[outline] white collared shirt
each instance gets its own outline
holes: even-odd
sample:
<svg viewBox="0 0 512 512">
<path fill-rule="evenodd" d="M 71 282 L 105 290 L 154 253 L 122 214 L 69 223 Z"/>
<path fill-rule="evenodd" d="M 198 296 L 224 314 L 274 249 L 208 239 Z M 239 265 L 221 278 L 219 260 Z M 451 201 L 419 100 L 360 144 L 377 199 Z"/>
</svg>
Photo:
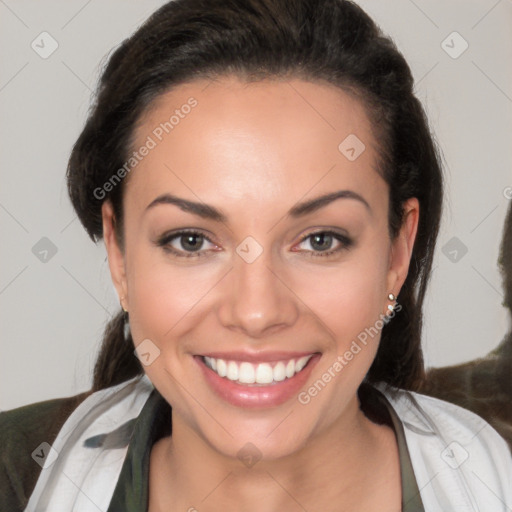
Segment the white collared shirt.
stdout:
<svg viewBox="0 0 512 512">
<path fill-rule="evenodd" d="M 402 423 L 411 460 L 425 512 L 512 512 L 512 458 L 507 444 L 491 426 L 480 417 L 467 410 L 447 402 L 416 393 L 391 388 L 382 384 L 377 387 L 387 398 Z M 24 512 L 105 512 L 108 508 L 128 450 L 131 429 L 125 427 L 136 419 L 154 388 L 146 375 L 92 394 L 77 407 L 63 425 L 46 457 L 45 464 Z M 91 443 L 95 438 L 105 440 L 108 436 L 109 442 Z"/>
</svg>

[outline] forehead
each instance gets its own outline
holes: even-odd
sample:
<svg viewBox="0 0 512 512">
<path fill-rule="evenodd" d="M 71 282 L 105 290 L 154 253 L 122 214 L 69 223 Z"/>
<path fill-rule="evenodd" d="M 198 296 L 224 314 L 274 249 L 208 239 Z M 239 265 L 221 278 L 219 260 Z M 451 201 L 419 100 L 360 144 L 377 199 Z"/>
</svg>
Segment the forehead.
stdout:
<svg viewBox="0 0 512 512">
<path fill-rule="evenodd" d="M 127 194 L 142 207 L 163 192 L 181 192 L 188 197 L 215 203 L 242 201 L 246 204 L 256 203 L 261 207 L 285 196 L 292 202 L 307 194 L 313 187 L 318 194 L 340 186 L 362 191 L 383 184 L 376 170 L 378 150 L 364 106 L 353 96 L 332 85 L 301 80 L 266 80 L 248 83 L 233 77 L 226 77 L 213 81 L 200 80 L 181 85 L 157 98 L 137 125 L 132 150 L 146 155 L 139 158 L 129 176 Z"/>
</svg>

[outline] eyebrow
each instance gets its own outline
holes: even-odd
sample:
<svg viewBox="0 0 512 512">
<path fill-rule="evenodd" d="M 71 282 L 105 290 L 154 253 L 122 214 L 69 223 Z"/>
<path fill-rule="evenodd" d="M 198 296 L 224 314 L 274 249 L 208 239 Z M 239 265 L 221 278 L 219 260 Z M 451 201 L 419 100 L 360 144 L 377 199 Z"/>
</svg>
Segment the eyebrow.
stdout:
<svg viewBox="0 0 512 512">
<path fill-rule="evenodd" d="M 158 205 L 169 204 L 177 206 L 182 210 L 196 215 L 203 218 L 225 223 L 227 222 L 227 216 L 215 207 L 204 203 L 187 200 L 170 194 L 162 194 L 155 199 L 146 207 L 146 211 Z M 338 199 L 350 199 L 358 201 L 364 205 L 371 213 L 371 209 L 367 201 L 360 195 L 350 190 L 341 190 L 339 191 L 323 195 L 308 201 L 297 204 L 290 209 L 288 213 L 291 217 L 296 218 L 312 213 L 324 207 Z"/>
</svg>

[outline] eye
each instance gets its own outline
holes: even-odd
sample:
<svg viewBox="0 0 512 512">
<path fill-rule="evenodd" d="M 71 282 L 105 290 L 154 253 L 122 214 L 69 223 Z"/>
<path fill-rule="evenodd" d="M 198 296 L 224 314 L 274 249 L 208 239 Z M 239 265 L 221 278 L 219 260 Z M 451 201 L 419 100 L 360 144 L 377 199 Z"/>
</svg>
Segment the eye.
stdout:
<svg viewBox="0 0 512 512">
<path fill-rule="evenodd" d="M 181 231 L 163 235 L 157 242 L 157 245 L 161 247 L 165 250 L 179 257 L 199 257 L 204 256 L 206 251 L 218 248 L 211 240 L 203 234 L 197 231 L 189 230 L 191 231 Z"/>
<path fill-rule="evenodd" d="M 299 248 L 301 245 L 303 250 L 311 253 L 311 256 L 316 257 L 318 256 L 323 257 L 338 253 L 352 246 L 353 242 L 348 236 L 332 231 L 317 231 L 304 237 L 299 244 Z"/>
</svg>

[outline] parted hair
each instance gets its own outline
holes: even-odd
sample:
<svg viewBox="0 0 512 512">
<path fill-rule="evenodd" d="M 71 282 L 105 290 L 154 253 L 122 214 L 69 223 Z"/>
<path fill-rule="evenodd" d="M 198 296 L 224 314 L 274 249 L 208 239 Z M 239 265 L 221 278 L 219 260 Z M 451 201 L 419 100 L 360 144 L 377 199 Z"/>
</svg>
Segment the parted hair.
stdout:
<svg viewBox="0 0 512 512">
<path fill-rule="evenodd" d="M 379 148 L 378 171 L 389 186 L 389 230 L 391 238 L 396 236 L 402 223 L 404 201 L 415 196 L 420 204 L 419 226 L 408 275 L 398 297 L 402 309 L 382 330 L 379 350 L 366 378 L 368 383 L 381 381 L 405 389 L 417 389 L 425 374 L 421 347 L 422 307 L 430 275 L 442 208 L 443 183 L 440 157 L 423 108 L 414 93 L 414 81 L 408 64 L 391 40 L 359 6 L 348 0 L 173 0 L 160 7 L 133 34 L 119 45 L 107 60 L 86 123 L 71 152 L 67 170 L 68 192 L 77 214 L 90 237 L 96 242 L 102 238 L 102 203 L 109 200 L 113 206 L 118 240 L 123 248 L 123 192 L 126 179 L 100 198 L 95 193 L 127 160 L 132 148 L 136 124 L 155 99 L 175 86 L 200 78 L 216 78 L 232 74 L 250 82 L 270 78 L 299 78 L 314 82 L 328 82 L 356 96 L 366 108 Z M 133 340 L 125 339 L 123 313 L 119 312 L 107 325 L 94 371 L 93 390 L 115 385 L 144 372 L 134 352 Z"/>
</svg>

